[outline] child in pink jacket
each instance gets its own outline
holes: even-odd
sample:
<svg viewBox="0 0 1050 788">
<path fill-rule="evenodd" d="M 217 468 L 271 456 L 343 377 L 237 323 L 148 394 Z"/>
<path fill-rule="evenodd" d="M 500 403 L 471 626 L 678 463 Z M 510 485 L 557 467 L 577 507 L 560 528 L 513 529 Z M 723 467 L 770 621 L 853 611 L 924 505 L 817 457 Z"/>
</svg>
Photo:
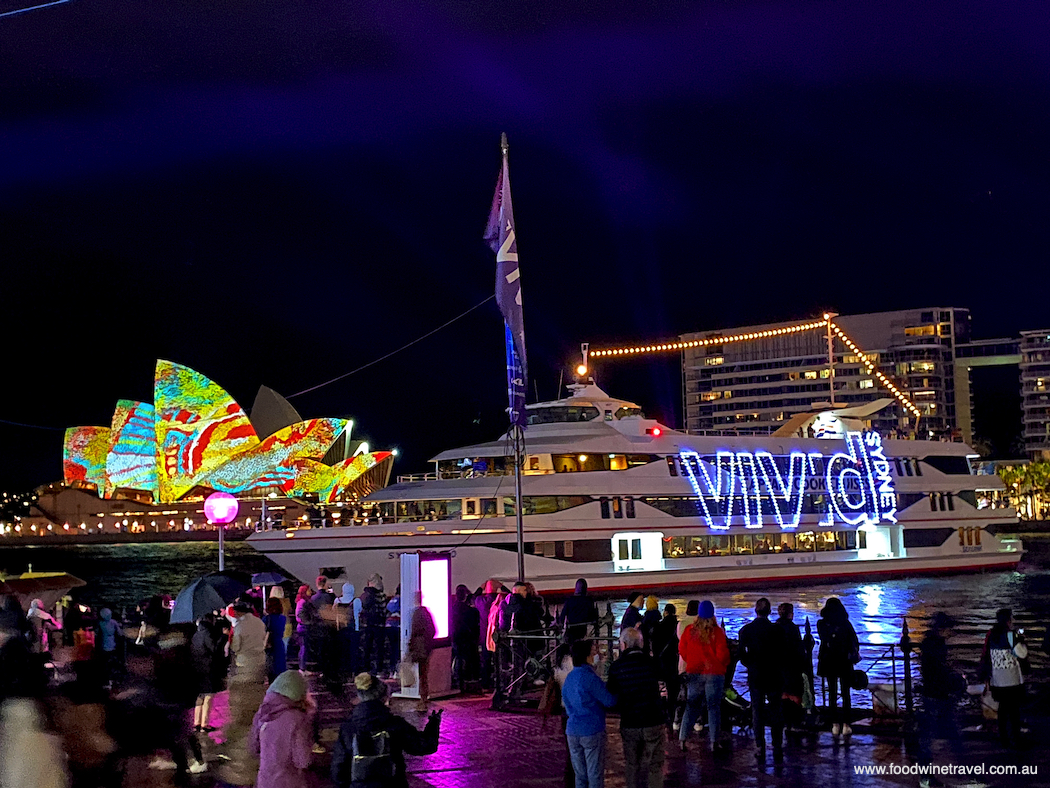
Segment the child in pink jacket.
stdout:
<svg viewBox="0 0 1050 788">
<path fill-rule="evenodd" d="M 250 752 L 261 760 L 255 788 L 307 788 L 306 771 L 311 762 L 313 741 L 313 705 L 308 697 L 306 680 L 297 670 L 288 670 L 279 675 L 270 686 L 253 721 L 249 744 Z"/>
</svg>

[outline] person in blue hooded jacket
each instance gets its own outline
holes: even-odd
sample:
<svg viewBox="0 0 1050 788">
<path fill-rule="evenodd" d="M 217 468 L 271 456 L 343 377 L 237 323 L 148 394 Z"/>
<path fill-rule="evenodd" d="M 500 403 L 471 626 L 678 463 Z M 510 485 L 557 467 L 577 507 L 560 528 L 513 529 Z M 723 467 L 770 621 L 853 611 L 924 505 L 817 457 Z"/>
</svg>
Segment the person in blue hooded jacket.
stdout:
<svg viewBox="0 0 1050 788">
<path fill-rule="evenodd" d="M 562 702 L 567 714 L 566 733 L 571 761 L 576 777 L 575 788 L 603 788 L 606 741 L 606 710 L 615 706 L 616 699 L 595 672 L 592 663 L 595 654 L 594 643 L 589 640 L 578 640 L 571 645 L 573 669 L 568 675 L 562 689 Z"/>
</svg>

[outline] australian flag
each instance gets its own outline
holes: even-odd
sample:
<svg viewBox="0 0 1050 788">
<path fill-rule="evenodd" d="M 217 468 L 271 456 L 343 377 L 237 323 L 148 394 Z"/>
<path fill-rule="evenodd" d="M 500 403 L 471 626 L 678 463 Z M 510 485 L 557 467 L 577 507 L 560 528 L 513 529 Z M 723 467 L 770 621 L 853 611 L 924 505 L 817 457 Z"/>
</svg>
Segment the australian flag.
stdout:
<svg viewBox="0 0 1050 788">
<path fill-rule="evenodd" d="M 496 298 L 505 323 L 508 383 L 510 423 L 524 428 L 526 424 L 526 413 L 525 404 L 527 385 L 527 371 L 520 277 L 510 188 L 506 138 L 504 134 L 502 142 L 503 158 L 487 228 L 484 237 L 496 255 L 497 268 L 496 283 Z"/>
</svg>

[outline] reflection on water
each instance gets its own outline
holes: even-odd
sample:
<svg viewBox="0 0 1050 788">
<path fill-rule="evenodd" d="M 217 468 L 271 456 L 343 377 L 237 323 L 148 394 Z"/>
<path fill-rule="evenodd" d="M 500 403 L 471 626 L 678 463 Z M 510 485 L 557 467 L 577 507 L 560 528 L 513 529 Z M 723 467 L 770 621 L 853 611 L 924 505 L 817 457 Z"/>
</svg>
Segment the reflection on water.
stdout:
<svg viewBox="0 0 1050 788">
<path fill-rule="evenodd" d="M 778 603 L 791 602 L 795 607 L 794 621 L 802 626 L 809 620 L 814 638 L 821 608 L 830 595 L 841 598 L 861 642 L 872 645 L 864 648 L 862 665 L 872 682 L 889 682 L 894 668 L 889 661 L 870 662 L 885 652 L 888 646 L 899 642 L 905 619 L 912 639 L 920 642 L 930 616 L 937 611 L 947 611 L 958 621 L 951 644 L 954 657 L 966 671 L 975 671 L 986 632 L 993 624 L 997 608 L 1012 607 L 1017 625 L 1024 628 L 1030 643 L 1037 645 L 1031 651 L 1033 669 L 1047 666 L 1047 658 L 1040 648 L 1050 604 L 1050 539 L 1026 541 L 1027 556 L 1019 572 L 992 572 L 933 577 L 904 578 L 854 585 L 847 582 L 795 587 L 779 587 L 720 593 L 708 588 L 695 598 L 712 600 L 718 617 L 733 638 L 742 626 L 754 618 L 754 601 L 764 596 L 770 599 L 775 617 Z M 685 612 L 686 598 L 662 598 L 659 604 L 674 603 L 680 616 Z M 614 601 L 612 607 L 618 621 L 626 607 L 626 601 Z"/>
</svg>

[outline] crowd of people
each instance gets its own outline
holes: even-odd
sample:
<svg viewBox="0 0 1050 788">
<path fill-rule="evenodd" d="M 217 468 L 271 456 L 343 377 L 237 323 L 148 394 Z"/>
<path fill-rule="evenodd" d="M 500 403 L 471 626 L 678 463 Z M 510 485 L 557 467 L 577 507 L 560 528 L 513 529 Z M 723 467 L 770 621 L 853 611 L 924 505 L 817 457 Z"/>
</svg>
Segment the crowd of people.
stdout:
<svg viewBox="0 0 1050 788">
<path fill-rule="evenodd" d="M 819 646 L 813 671 L 813 642 L 806 644 L 791 603 L 780 603 L 774 620 L 772 604 L 764 597 L 755 601 L 755 616 L 731 639 L 718 622 L 712 601 L 690 600 L 680 620 L 673 604 L 659 610 L 659 599 L 633 592 L 620 623 L 620 655 L 610 664 L 596 670 L 597 642 L 564 626 L 568 656 L 556 672 L 573 783 L 578 788 L 599 788 L 604 784 L 606 740 L 606 711 L 618 711 L 626 785 L 631 788 L 662 786 L 666 748 L 671 738 L 684 753 L 691 733 L 707 731 L 707 749 L 716 756 L 727 751 L 724 712 L 729 711 L 741 729 L 751 729 L 756 762 L 766 764 L 768 744 L 775 764 L 784 763 L 785 730 L 812 731 L 823 720 L 835 741 L 849 743 L 852 733 L 851 693 L 866 686 L 867 676 L 857 668 L 861 661 L 860 642 L 841 599 L 827 598 L 817 623 Z M 958 756 L 961 727 L 956 717 L 968 683 L 950 664 L 947 642 L 955 625 L 950 615 L 937 612 L 919 649 L 921 680 L 915 735 L 908 738 L 909 750 L 919 763 L 932 763 L 934 742 L 943 739 Z M 998 712 L 998 730 L 1003 747 L 1019 748 L 1028 651 L 1023 633 L 1014 626 L 1011 610 L 997 612 L 996 624 L 986 636 L 977 678 L 985 683 Z M 558 618 L 579 625 L 597 620 L 583 581 Z M 746 669 L 751 713 L 744 715 L 730 684 L 738 661 Z M 814 681 L 825 682 L 825 704 L 820 718 L 816 713 Z M 935 775 L 920 777 L 923 788 L 940 784 Z M 1050 634 L 1042 647 L 1050 648 Z"/>
<path fill-rule="evenodd" d="M 0 600 L 0 787 L 120 786 L 128 758 L 149 757 L 151 769 L 173 769 L 178 784 L 213 767 L 226 785 L 301 788 L 316 756 L 325 752 L 310 691 L 311 679 L 340 696 L 353 695 L 356 701 L 331 751 L 332 780 L 340 787 L 406 786 L 405 756 L 436 752 L 441 713 L 431 714 L 422 730 L 389 710 L 389 685 L 410 667 L 419 683 L 419 712 L 428 711 L 430 662 L 438 627 L 417 594 L 402 660 L 400 587 L 388 596 L 381 576 L 372 575 L 359 595 L 348 582 L 336 587 L 324 575 L 292 594 L 275 585 L 266 596 L 254 588 L 221 611 L 204 613 L 190 626 L 170 624 L 171 600 L 156 596 L 123 615 L 71 604 L 52 612 L 38 599 L 24 607 L 13 595 Z M 601 627 L 609 626 L 583 578 L 554 614 L 529 582 L 507 586 L 492 578 L 474 591 L 460 584 L 448 604 L 453 678 L 461 689 L 481 691 L 494 685 L 497 649 L 505 649 L 504 667 L 520 678 L 549 643 L 560 642 L 541 704 L 546 712 L 560 711 L 567 752 L 566 767 L 576 788 L 597 788 L 604 784 L 607 711 L 616 710 L 627 786 L 662 786 L 667 746 L 689 752 L 691 736 L 699 734 L 713 758 L 726 754 L 732 726 L 751 730 L 757 763 L 784 762 L 786 731 L 816 730 L 823 721 L 836 741 L 848 743 L 852 734 L 851 693 L 862 685 L 860 641 L 841 600 L 828 597 L 820 613 L 815 670 L 812 637 L 804 637 L 788 601 L 774 609 L 767 597 L 756 600 L 753 618 L 731 639 L 710 600 L 689 600 L 681 617 L 676 606 L 637 592 L 629 594 L 616 648 L 599 649 Z M 958 705 L 969 684 L 951 665 L 949 643 L 956 625 L 950 614 L 936 613 L 919 648 L 920 683 L 917 734 L 908 744 L 917 762 L 932 762 L 936 740 L 959 751 Z M 1000 610 L 985 642 L 977 678 L 987 685 L 1003 747 L 1020 747 L 1029 645 L 1009 610 Z M 51 660 L 59 642 L 71 647 L 71 661 L 62 677 Z M 206 759 L 202 745 L 213 732 L 221 735 L 221 760 Z M 738 664 L 745 668 L 749 704 L 731 688 Z M 227 694 L 222 731 L 212 725 L 215 698 Z M 815 681 L 826 684 L 824 709 L 817 715 Z M 936 777 L 923 777 L 923 786 L 937 785 Z"/>
<path fill-rule="evenodd" d="M 325 749 L 320 743 L 318 717 L 309 689 L 311 676 L 340 691 L 352 679 L 357 702 L 332 750 L 332 780 L 341 788 L 406 785 L 404 755 L 435 752 L 441 714 L 431 714 L 422 732 L 388 710 L 387 678 L 400 659 L 400 648 L 387 629 L 399 630 L 399 596 L 385 596 L 381 577 L 375 575 L 359 598 L 350 586 L 332 591 L 326 578 L 318 578 L 315 591 L 303 585 L 294 606 L 281 586 L 274 586 L 266 599 L 258 588 L 246 592 L 223 610 L 202 613 L 193 624 L 171 624 L 173 601 L 160 595 L 117 617 L 108 607 L 94 613 L 80 605 L 48 611 L 41 600 L 32 600 L 25 611 L 15 596 L 0 596 L 0 784 L 4 788 L 90 788 L 122 785 L 131 759 L 146 758 L 150 769 L 173 771 L 175 784 L 187 784 L 192 776 L 213 769 L 223 785 L 295 788 L 309 784 L 306 772 Z M 424 663 L 433 647 L 434 621 L 422 606 L 413 615 L 411 658 Z M 212 724 L 214 700 L 222 692 L 226 698 L 221 730 Z M 203 745 L 214 732 L 214 758 L 206 758 Z M 59 645 L 70 645 L 58 660 Z M 425 683 L 425 663 L 419 669 Z"/>
</svg>

